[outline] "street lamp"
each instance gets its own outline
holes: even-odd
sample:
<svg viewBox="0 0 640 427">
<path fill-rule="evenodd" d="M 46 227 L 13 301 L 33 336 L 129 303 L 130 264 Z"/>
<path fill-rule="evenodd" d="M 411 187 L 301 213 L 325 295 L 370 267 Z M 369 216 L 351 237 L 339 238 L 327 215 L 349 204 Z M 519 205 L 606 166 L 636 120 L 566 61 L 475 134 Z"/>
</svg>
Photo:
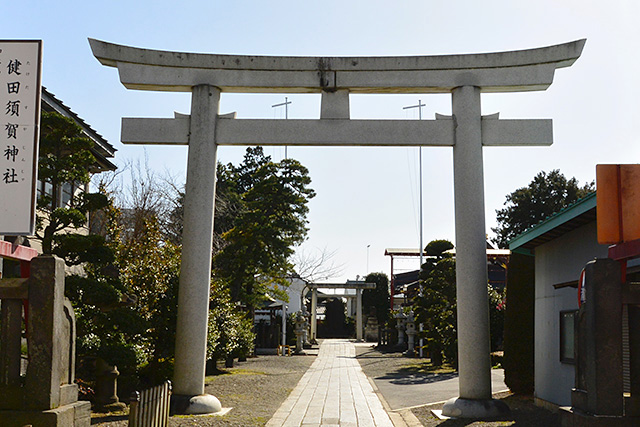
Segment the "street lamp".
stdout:
<svg viewBox="0 0 640 427">
<path fill-rule="evenodd" d="M 369 249 L 371 245 L 369 243 L 367 246 L 367 256 L 366 271 L 366 275 L 370 274 L 369 273 Z"/>
</svg>

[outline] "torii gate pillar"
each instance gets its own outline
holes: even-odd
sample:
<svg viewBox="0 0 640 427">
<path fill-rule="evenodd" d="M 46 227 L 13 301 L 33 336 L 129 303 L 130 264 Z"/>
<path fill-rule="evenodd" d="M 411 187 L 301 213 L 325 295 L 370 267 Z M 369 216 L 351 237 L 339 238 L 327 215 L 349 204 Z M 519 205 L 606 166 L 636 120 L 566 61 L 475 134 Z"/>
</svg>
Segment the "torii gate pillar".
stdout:
<svg viewBox="0 0 640 427">
<path fill-rule="evenodd" d="M 208 317 L 212 259 L 211 250 L 202 250 L 202 248 L 212 248 L 217 154 L 217 146 L 215 142 L 215 133 L 219 106 L 220 90 L 210 85 L 199 85 L 192 88 L 192 99 L 186 189 L 185 187 L 183 239 L 178 304 L 178 319 L 176 333 L 176 347 L 174 375 L 174 395 L 185 396 L 182 413 L 219 412 L 222 404 L 213 396 L 204 394 Z"/>
<path fill-rule="evenodd" d="M 488 305 L 483 303 L 487 297 L 487 277 L 483 169 L 480 88 L 472 86 L 463 86 L 452 90 L 452 111 L 455 118 L 453 157 L 454 167 L 454 197 L 455 209 L 456 255 L 457 321 L 458 340 L 459 398 L 449 400 L 443 407 L 443 414 L 450 416 L 460 416 L 473 417 L 476 412 L 478 416 L 487 416 L 487 409 L 478 402 L 489 402 L 492 408 L 490 414 L 509 410 L 503 402 L 491 399 L 491 381 L 489 316 Z"/>
</svg>

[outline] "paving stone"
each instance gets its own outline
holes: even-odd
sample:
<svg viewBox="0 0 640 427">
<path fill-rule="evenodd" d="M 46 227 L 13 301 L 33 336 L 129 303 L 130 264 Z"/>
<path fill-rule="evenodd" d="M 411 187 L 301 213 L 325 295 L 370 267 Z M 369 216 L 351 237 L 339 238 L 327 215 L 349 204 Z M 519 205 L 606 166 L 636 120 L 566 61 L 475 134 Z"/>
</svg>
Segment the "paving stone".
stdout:
<svg viewBox="0 0 640 427">
<path fill-rule="evenodd" d="M 339 339 L 332 339 L 322 341 L 317 358 L 290 395 L 267 424 L 268 427 L 332 426 L 351 427 L 393 427 L 392 422 L 355 358 L 356 353 L 354 345 L 349 340 Z"/>
</svg>

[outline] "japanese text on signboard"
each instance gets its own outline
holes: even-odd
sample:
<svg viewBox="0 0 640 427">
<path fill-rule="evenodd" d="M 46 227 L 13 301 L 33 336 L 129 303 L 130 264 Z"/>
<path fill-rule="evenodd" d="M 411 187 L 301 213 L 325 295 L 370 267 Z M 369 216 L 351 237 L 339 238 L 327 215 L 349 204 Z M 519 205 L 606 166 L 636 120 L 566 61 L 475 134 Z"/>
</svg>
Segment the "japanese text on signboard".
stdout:
<svg viewBox="0 0 640 427">
<path fill-rule="evenodd" d="M 40 113 L 40 97 L 41 41 L 0 41 L 0 217 L 0 234 L 33 234 L 35 211 L 35 197 L 38 145 L 38 133 Z"/>
</svg>

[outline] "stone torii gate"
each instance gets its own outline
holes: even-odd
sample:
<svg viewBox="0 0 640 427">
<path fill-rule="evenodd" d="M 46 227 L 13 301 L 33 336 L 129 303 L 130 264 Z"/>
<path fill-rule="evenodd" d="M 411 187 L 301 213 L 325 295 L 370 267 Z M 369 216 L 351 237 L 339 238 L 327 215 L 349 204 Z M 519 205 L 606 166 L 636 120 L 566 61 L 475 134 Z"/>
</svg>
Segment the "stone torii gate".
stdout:
<svg viewBox="0 0 640 427">
<path fill-rule="evenodd" d="M 127 89 L 192 92 L 191 114 L 168 119 L 123 118 L 121 142 L 137 144 L 182 144 L 189 145 L 174 380 L 175 394 L 187 397 L 203 394 L 210 275 L 217 145 L 393 146 L 453 146 L 459 365 L 459 397 L 444 404 L 443 415 L 462 417 L 484 417 L 493 415 L 503 409 L 498 401 L 491 399 L 489 323 L 488 315 L 482 146 L 548 145 L 552 144 L 552 120 L 499 120 L 497 115 L 482 117 L 481 112 L 481 93 L 517 92 L 546 90 L 551 84 L 556 69 L 572 65 L 581 54 L 585 40 L 530 50 L 480 54 L 404 57 L 270 57 L 183 53 L 134 48 L 90 39 L 93 54 L 103 65 L 117 67 L 122 83 Z M 453 116 L 436 115 L 436 120 L 349 120 L 349 93 L 451 93 Z M 322 93 L 320 120 L 234 120 L 234 116 L 218 115 L 221 92 L 250 93 Z M 202 398 L 194 397 L 191 411 L 215 411 L 220 405 L 197 407 Z"/>
<path fill-rule="evenodd" d="M 375 289 L 377 284 L 358 281 L 348 281 L 345 283 L 312 283 L 307 285 L 312 291 L 311 306 L 310 329 L 311 338 L 314 342 L 317 337 L 317 294 L 318 288 L 333 289 L 356 289 L 356 340 L 359 342 L 363 341 L 362 292 L 365 289 Z"/>
</svg>

